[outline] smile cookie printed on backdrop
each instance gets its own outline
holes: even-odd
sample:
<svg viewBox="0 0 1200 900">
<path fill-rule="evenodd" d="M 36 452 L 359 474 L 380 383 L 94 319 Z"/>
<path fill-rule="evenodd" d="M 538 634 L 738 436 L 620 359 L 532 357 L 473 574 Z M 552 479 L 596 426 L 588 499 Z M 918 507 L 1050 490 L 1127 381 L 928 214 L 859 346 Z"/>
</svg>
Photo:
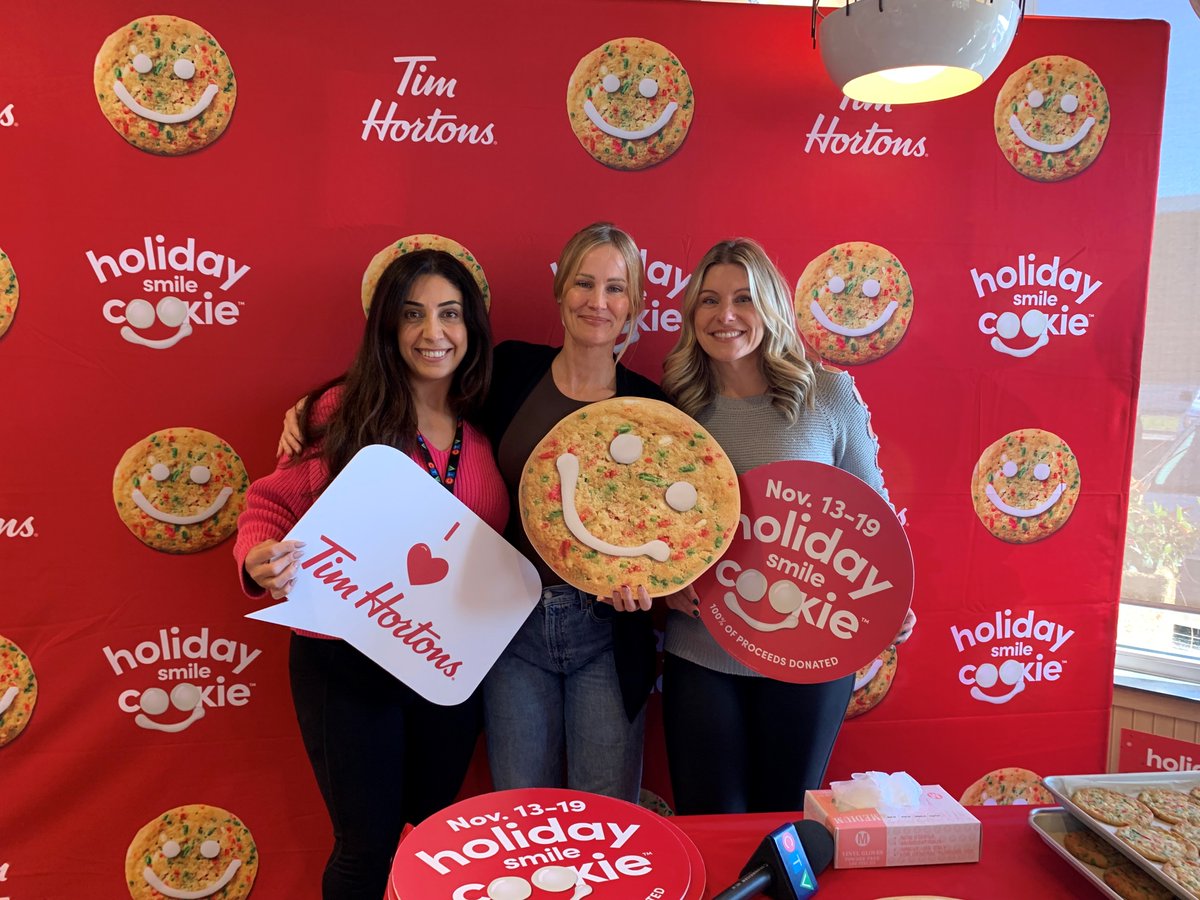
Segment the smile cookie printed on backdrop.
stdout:
<svg viewBox="0 0 1200 900">
<path fill-rule="evenodd" d="M 211 897 L 217 900 L 245 900 L 253 888 L 258 866 L 258 851 L 250 830 L 240 819 L 224 809 L 204 804 L 189 804 L 170 809 L 143 826 L 130 843 L 124 864 L 127 886 L 133 900 L 160 900 L 165 897 L 175 900 L 198 900 Z"/>
<path fill-rule="evenodd" d="M 1081 474 L 1077 459 L 1066 442 L 1052 432 L 1028 427 L 1008 433 L 983 451 L 974 469 L 971 484 L 972 503 L 979 520 L 994 536 L 1010 543 L 1031 543 L 1052 535 L 1066 523 L 1073 511 L 1080 492 Z"/>
<path fill-rule="evenodd" d="M 227 55 L 211 34 L 198 24 L 170 15 L 149 15 L 136 20 L 107 36 L 100 49 L 94 64 L 94 86 L 100 109 L 116 131 L 128 142 L 143 151 L 163 155 L 182 155 L 201 149 L 216 140 L 228 126 L 238 94 L 234 74 Z"/>
<path fill-rule="evenodd" d="M 0 338 L 4 335 L 11 326 L 19 300 L 19 287 L 16 275 L 11 262 L 7 254 L 0 250 Z"/>
<path fill-rule="evenodd" d="M 809 262 L 799 280 L 794 294 L 797 325 L 801 337 L 822 359 L 847 366 L 875 361 L 893 350 L 906 333 L 913 313 L 913 288 L 907 272 L 897 257 L 885 248 L 865 241 L 853 241 L 836 245 Z"/>
<path fill-rule="evenodd" d="M 891 645 L 868 664 L 858 669 L 855 675 L 854 689 L 844 716 L 845 719 L 855 718 L 869 711 L 879 704 L 889 692 L 895 677 L 898 663 L 897 646 Z"/>
<path fill-rule="evenodd" d="M 684 142 L 694 115 L 694 97 L 689 75 L 677 56 L 661 44 L 639 36 L 610 40 L 581 58 L 568 81 L 566 104 L 570 125 L 581 145 L 596 160 L 614 169 L 634 170 L 656 165 L 673 155 Z"/>
<path fill-rule="evenodd" d="M 411 252 L 424 249 L 445 251 L 462 263 L 473 276 L 481 291 L 486 309 L 490 309 L 490 291 L 483 268 L 473 254 L 459 242 L 439 234 L 425 233 L 409 235 L 399 239 L 376 253 L 367 266 L 363 274 L 361 288 L 361 297 L 364 314 L 368 314 L 379 277 L 394 259 Z"/>
<path fill-rule="evenodd" d="M 524 467 L 519 488 L 520 513 L 527 537 L 544 561 L 566 582 L 590 594 L 609 596 L 620 585 L 644 585 L 651 597 L 667 595 L 692 582 L 721 557 L 737 525 L 740 512 L 737 474 L 725 453 L 701 425 L 667 403 L 643 398 L 614 398 L 586 406 L 561 420 L 535 447 Z"/>
<path fill-rule="evenodd" d="M 37 679 L 28 656 L 12 641 L 0 634 L 0 747 L 7 745 L 17 738 L 28 724 L 37 701 L 38 691 Z"/>
<path fill-rule="evenodd" d="M 963 806 L 978 805 L 988 806 L 1003 805 L 1051 805 L 1057 802 L 1038 774 L 1030 770 L 1017 767 L 1006 767 L 994 770 L 984 775 L 966 789 L 959 801 Z"/>
<path fill-rule="evenodd" d="M 1080 173 L 1094 162 L 1102 148 L 1110 126 L 1110 109 L 1106 91 L 1097 74 L 1086 63 L 1065 55 L 1050 55 L 1033 60 L 1009 76 L 997 96 L 994 119 L 996 139 L 1005 158 L 1016 171 L 1030 179 L 1044 182 L 1061 181 Z"/>
<path fill-rule="evenodd" d="M 113 497 L 120 518 L 134 535 L 149 547 L 169 553 L 194 553 L 219 544 L 233 533 L 250 482 L 239 455 L 223 439 L 207 431 L 189 427 L 173 427 L 154 432 L 127 449 L 114 471 Z"/>
</svg>

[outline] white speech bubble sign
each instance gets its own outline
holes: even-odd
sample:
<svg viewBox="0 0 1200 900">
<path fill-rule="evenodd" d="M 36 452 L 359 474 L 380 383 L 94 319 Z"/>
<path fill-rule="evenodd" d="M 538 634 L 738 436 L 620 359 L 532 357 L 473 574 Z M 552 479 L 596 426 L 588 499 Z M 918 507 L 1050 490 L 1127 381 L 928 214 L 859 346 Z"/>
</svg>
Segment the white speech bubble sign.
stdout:
<svg viewBox="0 0 1200 900">
<path fill-rule="evenodd" d="M 284 538 L 306 542 L 299 573 L 286 601 L 248 614 L 248 618 L 343 638 L 430 702 L 442 705 L 458 704 L 470 696 L 539 600 L 542 585 L 533 565 L 406 454 L 386 445 L 371 445 L 361 449 Z"/>
</svg>

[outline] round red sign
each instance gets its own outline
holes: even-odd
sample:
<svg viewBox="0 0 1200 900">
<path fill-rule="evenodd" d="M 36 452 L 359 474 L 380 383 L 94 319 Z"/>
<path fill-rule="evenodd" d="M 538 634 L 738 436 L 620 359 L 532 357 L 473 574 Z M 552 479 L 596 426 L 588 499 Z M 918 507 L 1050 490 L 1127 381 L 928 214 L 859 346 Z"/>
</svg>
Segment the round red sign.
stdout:
<svg viewBox="0 0 1200 900">
<path fill-rule="evenodd" d="M 559 789 L 530 789 L 499 792 L 468 798 L 428 818 L 402 839 L 393 862 L 387 896 L 396 900 L 570 900 L 645 897 L 679 900 L 692 897 L 693 861 L 672 826 L 655 813 L 629 803 L 589 793 Z"/>
<path fill-rule="evenodd" d="M 800 683 L 826 682 L 855 672 L 892 643 L 908 610 L 913 588 L 913 561 L 904 529 L 884 499 L 862 480 L 836 467 L 810 461 L 784 461 L 752 469 L 740 477 L 742 513 L 736 534 L 722 560 L 696 583 L 702 620 L 721 646 L 745 665 L 774 679 Z"/>
</svg>

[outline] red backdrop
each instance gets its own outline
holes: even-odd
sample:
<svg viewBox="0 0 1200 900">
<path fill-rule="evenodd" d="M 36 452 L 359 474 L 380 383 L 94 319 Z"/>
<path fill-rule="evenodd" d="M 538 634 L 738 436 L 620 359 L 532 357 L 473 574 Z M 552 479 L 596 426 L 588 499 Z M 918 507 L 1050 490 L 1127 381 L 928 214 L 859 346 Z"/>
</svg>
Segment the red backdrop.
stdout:
<svg viewBox="0 0 1200 900">
<path fill-rule="evenodd" d="M 125 144 L 101 114 L 91 83 L 92 62 L 103 39 L 146 8 L 114 0 L 50 5 L 19 1 L 0 9 L 0 157 L 4 180 L 0 242 L 20 280 L 21 302 L 0 346 L 0 574 L 0 633 L 29 654 L 41 692 L 27 729 L 0 751 L 0 896 L 122 895 L 124 850 L 141 825 L 179 803 L 209 803 L 231 810 L 251 827 L 261 858 L 257 897 L 313 896 L 330 831 L 294 725 L 286 678 L 286 631 L 246 620 L 228 543 L 194 555 L 161 554 L 137 541 L 116 516 L 111 473 L 126 448 L 154 430 L 187 424 L 219 434 L 241 454 L 252 478 L 270 471 L 282 412 L 302 391 L 344 369 L 361 333 L 360 275 L 375 251 L 402 235 L 436 231 L 469 246 L 487 271 L 497 337 L 556 342 L 550 267 L 567 236 L 597 218 L 627 227 L 647 254 L 651 318 L 631 364 L 654 377 L 673 338 L 682 280 L 712 241 L 740 233 L 759 239 L 794 283 L 810 260 L 841 241 L 870 241 L 892 250 L 910 273 L 915 301 L 909 332 L 890 354 L 853 370 L 880 437 L 887 486 L 907 518 L 917 571 L 914 606 L 921 618 L 886 700 L 843 730 L 829 776 L 870 768 L 901 769 L 956 792 L 997 766 L 1025 766 L 1044 774 L 1101 770 L 1104 766 L 1119 577 L 1161 122 L 1168 28 L 1160 22 L 1026 20 L 1006 61 L 983 88 L 950 101 L 893 110 L 843 108 L 811 45 L 807 10 L 641 0 L 555 4 L 523 0 L 426 4 L 180 3 L 163 10 L 203 24 L 228 52 L 240 91 L 230 126 L 214 144 L 187 157 L 157 157 Z M 605 41 L 634 34 L 665 43 L 687 69 L 696 96 L 691 132 L 670 160 L 641 172 L 608 169 L 581 149 L 565 115 L 566 82 L 579 58 Z M 1066 181 L 1045 184 L 1022 176 L 1001 155 L 992 126 L 997 90 L 1012 71 L 1043 54 L 1066 54 L 1089 63 L 1105 84 L 1113 115 L 1106 142 L 1091 168 Z M 1007 432 L 1034 426 L 1065 438 L 1078 458 L 1083 487 L 1070 522 L 1040 543 L 1013 545 L 991 536 L 973 512 L 969 479 L 981 451 Z M 204 275 L 175 294 L 197 305 L 195 332 L 164 351 L 127 343 L 104 313 L 107 300 L 159 299 L 141 273 L 99 278 L 87 255 L 118 257 L 160 234 L 166 248 L 188 241 L 250 268 L 231 286 Z M 1011 307 L 1010 290 L 979 295 L 971 272 L 994 274 L 1029 254 L 1079 269 L 1103 284 L 1073 311 L 1087 315 L 1085 334 L 1057 336 L 1027 359 L 994 352 L 978 320 Z M 363 124 L 377 99 L 408 121 L 440 112 L 493 135 L 491 144 L 381 139 Z M 207 715 L 174 735 L 138 728 L 133 719 L 142 691 L 186 681 L 206 689 Z M 969 666 L 1021 661 L 1026 688 L 1002 704 L 973 698 Z M 909 139 L 910 156 L 833 152 L 848 141 L 817 139 L 837 117 L 837 132 Z M 427 74 L 455 80 L 453 96 L 398 94 L 407 56 L 426 56 Z M 647 787 L 667 792 L 658 724 L 647 739 Z M 999 620 L 1040 622 L 1050 641 L 992 634 Z M 224 302 L 226 324 L 205 324 L 205 301 Z M 177 637 L 194 656 L 168 660 Z"/>
</svg>

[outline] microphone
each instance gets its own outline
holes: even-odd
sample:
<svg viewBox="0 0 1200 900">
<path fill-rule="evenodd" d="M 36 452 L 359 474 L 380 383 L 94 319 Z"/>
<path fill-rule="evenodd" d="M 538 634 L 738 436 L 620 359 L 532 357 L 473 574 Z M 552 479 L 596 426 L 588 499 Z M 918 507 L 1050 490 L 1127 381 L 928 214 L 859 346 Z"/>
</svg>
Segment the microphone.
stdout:
<svg viewBox="0 0 1200 900">
<path fill-rule="evenodd" d="M 744 900 L 761 892 L 776 900 L 806 900 L 817 891 L 816 874 L 828 867 L 834 856 L 834 838 L 822 824 L 809 820 L 782 825 L 765 837 L 743 869 L 738 881 L 715 896 L 712 900 Z"/>
</svg>

